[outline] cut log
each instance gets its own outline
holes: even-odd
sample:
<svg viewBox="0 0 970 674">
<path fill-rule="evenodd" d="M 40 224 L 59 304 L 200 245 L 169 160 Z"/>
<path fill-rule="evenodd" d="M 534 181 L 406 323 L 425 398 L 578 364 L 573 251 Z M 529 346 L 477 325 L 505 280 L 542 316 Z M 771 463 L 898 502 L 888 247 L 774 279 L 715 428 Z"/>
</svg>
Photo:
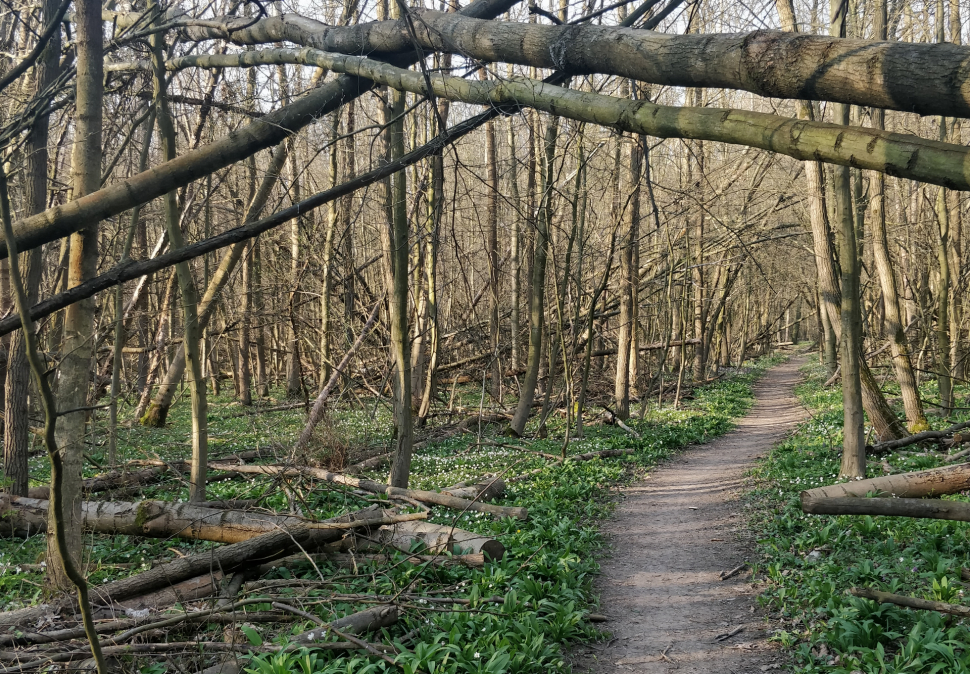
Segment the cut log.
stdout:
<svg viewBox="0 0 970 674">
<path fill-rule="evenodd" d="M 394 605 L 381 605 L 354 613 L 303 633 L 290 637 L 287 650 L 329 641 L 330 631 L 326 628 L 331 627 L 345 634 L 362 634 L 375 631 L 392 625 L 397 622 L 399 615 L 398 607 Z"/>
<path fill-rule="evenodd" d="M 881 591 L 862 588 L 853 588 L 849 590 L 852 595 L 882 603 L 888 603 L 921 610 L 930 610 L 962 617 L 970 617 L 970 607 L 942 602 L 920 599 Z"/>
<path fill-rule="evenodd" d="M 348 475 L 356 475 L 373 468 L 377 468 L 387 463 L 391 460 L 392 454 L 388 453 L 384 453 L 370 458 L 345 468 L 343 472 Z"/>
<path fill-rule="evenodd" d="M 814 514 L 850 515 L 893 516 L 916 518 L 938 519 L 956 521 L 970 521 L 970 504 L 966 503 L 933 499 L 836 497 L 830 498 L 806 498 L 803 492 L 802 503 L 802 512 Z"/>
<path fill-rule="evenodd" d="M 218 593 L 224 576 L 223 572 L 217 569 L 159 590 L 135 597 L 113 602 L 114 607 L 139 611 L 147 609 L 156 612 L 172 607 L 175 603 L 183 603 L 197 600 L 212 596 Z"/>
<path fill-rule="evenodd" d="M 970 488 L 970 462 L 950 466 L 843 483 L 802 491 L 802 500 L 832 497 L 863 497 L 872 492 L 876 494 L 887 494 L 900 498 L 914 498 L 943 495 L 956 493 Z"/>
<path fill-rule="evenodd" d="M 381 542 L 407 552 L 413 551 L 416 542 L 433 553 L 449 552 L 455 555 L 470 553 L 485 555 L 489 559 L 500 560 L 504 555 L 506 546 L 496 539 L 451 527 L 424 522 L 406 522 L 381 527 L 378 536 Z"/>
<path fill-rule="evenodd" d="M 307 547 L 324 539 L 334 540 L 341 534 L 336 530 L 315 531 L 305 526 L 298 526 L 285 530 L 278 530 L 238 543 L 227 545 L 162 564 L 146 572 L 103 585 L 91 588 L 92 600 L 102 603 L 117 602 L 149 593 L 216 570 L 226 573 L 246 565 L 257 565 L 292 553 L 301 547 Z"/>
<path fill-rule="evenodd" d="M 504 496 L 506 489 L 506 484 L 501 478 L 494 477 L 492 478 L 487 478 L 475 483 L 462 483 L 443 489 L 441 493 L 464 499 L 482 501 L 487 501 Z"/>
<path fill-rule="evenodd" d="M 472 511 L 485 512 L 504 517 L 513 517 L 525 520 L 528 516 L 527 508 L 500 506 L 486 503 L 474 502 L 438 492 L 397 488 L 370 480 L 348 476 L 318 468 L 302 467 L 291 467 L 272 465 L 240 465 L 221 463 L 210 463 L 210 468 L 217 470 L 236 471 L 241 473 L 262 474 L 290 477 L 305 476 L 352 487 L 377 494 L 407 497 L 421 502 L 434 504 L 462 511 Z"/>
</svg>

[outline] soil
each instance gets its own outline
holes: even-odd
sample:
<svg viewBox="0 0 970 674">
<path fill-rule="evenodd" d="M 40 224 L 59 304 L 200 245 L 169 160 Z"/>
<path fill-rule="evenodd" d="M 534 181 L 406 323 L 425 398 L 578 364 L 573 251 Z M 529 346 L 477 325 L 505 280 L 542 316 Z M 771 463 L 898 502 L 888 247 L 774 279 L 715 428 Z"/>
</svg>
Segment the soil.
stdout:
<svg viewBox="0 0 970 674">
<path fill-rule="evenodd" d="M 712 442 L 684 452 L 650 474 L 646 480 L 622 490 L 623 496 L 614 516 L 603 528 L 611 549 L 595 585 L 600 597 L 600 612 L 609 619 L 602 627 L 613 635 L 606 643 L 582 645 L 570 657 L 574 672 L 626 672 L 696 674 L 750 674 L 784 669 L 788 659 L 767 639 L 769 626 L 755 599 L 757 592 L 751 582 L 749 568 L 724 581 L 720 576 L 755 558 L 740 499 L 755 461 L 785 437 L 807 415 L 793 394 L 805 356 L 796 357 L 769 370 L 754 387 L 755 404 L 732 432 Z"/>
</svg>

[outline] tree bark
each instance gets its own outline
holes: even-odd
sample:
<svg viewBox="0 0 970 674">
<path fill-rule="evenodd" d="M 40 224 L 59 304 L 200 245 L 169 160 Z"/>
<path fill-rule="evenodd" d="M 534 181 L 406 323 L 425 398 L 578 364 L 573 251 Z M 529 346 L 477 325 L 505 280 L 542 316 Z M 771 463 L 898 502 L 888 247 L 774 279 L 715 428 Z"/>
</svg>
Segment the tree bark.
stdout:
<svg viewBox="0 0 970 674">
<path fill-rule="evenodd" d="M 872 176 L 870 201 L 872 209 L 874 259 L 883 296 L 885 326 L 891 341 L 891 350 L 896 377 L 900 387 L 910 432 L 915 433 L 926 430 L 928 426 L 911 361 L 908 341 L 900 314 L 900 302 L 895 274 L 892 267 L 886 223 L 886 212 L 885 175 L 877 172 Z M 879 40 L 887 40 L 887 13 L 885 0 L 876 0 L 874 11 L 874 37 Z M 872 112 L 873 127 L 881 130 L 885 128 L 885 111 L 875 108 Z"/>
</svg>

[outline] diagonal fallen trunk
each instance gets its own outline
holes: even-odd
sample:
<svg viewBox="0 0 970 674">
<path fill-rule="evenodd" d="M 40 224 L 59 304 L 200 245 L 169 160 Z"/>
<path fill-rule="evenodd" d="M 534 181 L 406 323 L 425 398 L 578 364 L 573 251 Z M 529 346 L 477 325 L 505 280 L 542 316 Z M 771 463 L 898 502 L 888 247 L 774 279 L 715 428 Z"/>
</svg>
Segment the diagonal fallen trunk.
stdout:
<svg viewBox="0 0 970 674">
<path fill-rule="evenodd" d="M 842 497 L 865 497 L 868 493 L 885 494 L 898 498 L 915 498 L 953 494 L 970 488 L 970 462 L 957 465 L 842 483 L 803 491 L 801 495 L 803 503 L 823 498 Z"/>
<path fill-rule="evenodd" d="M 934 499 L 896 498 L 873 498 L 841 497 L 805 498 L 803 493 L 802 504 L 802 512 L 814 514 L 888 516 L 935 519 L 957 521 L 970 521 L 970 504 L 959 502 Z"/>
<path fill-rule="evenodd" d="M 214 462 L 210 462 L 209 467 L 214 470 L 236 471 L 242 473 L 274 475 L 284 477 L 295 477 L 304 476 L 344 485 L 377 494 L 384 494 L 390 496 L 401 496 L 425 503 L 429 503 L 463 511 L 472 511 L 485 512 L 504 517 L 513 517 L 524 520 L 528 518 L 527 508 L 501 506 L 473 501 L 438 492 L 398 488 L 373 481 L 330 472 L 323 469 L 306 467 L 290 467 L 274 465 L 239 465 Z"/>
<path fill-rule="evenodd" d="M 967 191 L 970 184 L 965 168 L 970 162 L 970 153 L 965 146 L 879 130 L 798 119 L 747 110 L 667 106 L 581 91 L 525 78 L 473 81 L 438 73 L 428 76 L 364 57 L 334 54 L 313 49 L 276 49 L 244 55 L 210 55 L 183 57 L 204 68 L 227 64 L 248 65 L 273 62 L 312 65 L 363 78 L 404 91 L 474 104 L 527 106 L 559 116 L 630 132 L 664 138 L 686 138 L 729 143 L 758 148 L 800 159 L 863 168 Z"/>
<path fill-rule="evenodd" d="M 219 140 L 153 167 L 148 170 L 63 205 L 59 205 L 35 216 L 24 218 L 13 225 L 18 249 L 22 252 L 81 230 L 90 223 L 108 219 L 139 204 L 143 204 L 191 182 L 249 157 L 261 150 L 278 144 L 294 133 L 370 90 L 371 84 L 352 77 L 342 76 L 310 91 L 307 95 L 231 133 Z M 484 19 L 492 19 L 504 13 L 515 4 L 514 0 L 475 0 L 459 10 L 465 16 Z M 398 62 L 408 64 L 418 60 L 411 48 L 398 57 Z M 7 255 L 7 244 L 0 241 L 0 258 Z"/>
</svg>

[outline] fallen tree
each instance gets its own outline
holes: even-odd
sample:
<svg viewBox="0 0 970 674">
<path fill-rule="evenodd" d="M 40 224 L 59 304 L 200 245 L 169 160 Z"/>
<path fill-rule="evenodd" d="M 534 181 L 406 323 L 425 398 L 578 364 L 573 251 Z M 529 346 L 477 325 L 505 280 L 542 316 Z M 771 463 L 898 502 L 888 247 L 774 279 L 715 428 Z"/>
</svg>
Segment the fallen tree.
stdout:
<svg viewBox="0 0 970 674">
<path fill-rule="evenodd" d="M 193 40 L 226 39 L 237 44 L 252 45 L 286 42 L 344 54 L 377 54 L 420 49 L 457 54 L 487 62 L 505 62 L 558 70 L 573 74 L 609 74 L 658 85 L 739 89 L 768 97 L 839 102 L 930 115 L 970 117 L 970 96 L 964 64 L 970 57 L 970 48 L 961 45 L 882 42 L 766 30 L 731 34 L 667 34 L 618 26 L 586 25 L 557 26 L 479 19 L 415 7 L 408 11 L 414 18 L 347 26 L 332 26 L 294 13 L 253 22 L 249 18 L 231 17 L 204 23 L 194 21 L 183 29 Z"/>
<path fill-rule="evenodd" d="M 853 588 L 849 591 L 854 596 L 867 599 L 881 603 L 888 603 L 921 610 L 930 610 L 962 617 L 970 617 L 970 607 L 942 602 L 915 598 L 881 591 L 862 588 Z"/>
<path fill-rule="evenodd" d="M 928 430 L 896 440 L 873 444 L 867 448 L 867 452 L 875 454 L 879 454 L 886 453 L 922 442 L 932 440 L 940 441 L 951 437 L 960 430 L 970 428 L 970 422 L 963 422 L 950 426 L 949 428 L 938 431 Z"/>
<path fill-rule="evenodd" d="M 953 494 L 970 488 L 970 462 L 956 465 L 862 480 L 853 481 L 806 490 L 801 493 L 802 502 L 835 497 L 863 497 L 871 492 L 877 494 L 888 494 L 898 498 L 915 498 Z"/>
<path fill-rule="evenodd" d="M 463 511 L 472 511 L 485 512 L 504 517 L 513 517 L 527 520 L 528 514 L 527 508 L 502 506 L 459 498 L 446 493 L 398 488 L 374 481 L 331 472 L 321 468 L 301 467 L 291 467 L 275 465 L 240 465 L 210 462 L 210 469 L 253 474 L 263 474 L 284 477 L 310 477 L 367 491 L 372 493 L 390 496 L 397 496 Z"/>
<path fill-rule="evenodd" d="M 526 106 L 560 116 L 630 132 L 664 138 L 685 138 L 716 141 L 758 148 L 800 159 L 863 168 L 962 190 L 970 190 L 970 180 L 965 169 L 970 162 L 970 149 L 960 145 L 924 139 L 916 135 L 895 133 L 875 129 L 805 120 L 747 110 L 667 106 L 641 100 L 633 101 L 523 78 L 500 80 L 470 80 L 438 73 L 423 74 L 364 57 L 335 54 L 305 47 L 301 50 L 275 49 L 240 54 L 186 56 L 178 60 L 205 68 L 289 63 L 315 66 L 366 79 L 399 90 L 473 104 L 507 106 Z"/>
<path fill-rule="evenodd" d="M 803 493 L 802 502 L 802 512 L 813 514 L 890 516 L 951 520 L 956 521 L 970 521 L 970 504 L 960 502 L 935 499 L 901 498 L 866 498 L 848 497 L 806 498 Z"/>
<path fill-rule="evenodd" d="M 356 521 L 362 519 L 375 523 L 389 523 L 427 518 L 426 513 L 396 514 L 385 513 L 377 515 L 370 511 L 360 511 L 350 514 L 357 519 L 348 523 L 347 516 L 321 522 L 314 522 L 301 517 L 263 513 L 251 511 L 201 507 L 191 503 L 174 503 L 162 501 L 145 500 L 138 502 L 82 502 L 82 516 L 85 529 L 98 533 L 166 538 L 172 537 L 228 543 L 238 543 L 266 533 L 296 527 L 305 527 L 315 530 L 329 529 L 344 530 L 357 526 Z M 13 535 L 28 536 L 45 530 L 49 504 L 46 500 L 4 496 L 0 496 L 1 521 L 3 527 Z"/>
<path fill-rule="evenodd" d="M 378 538 L 381 542 L 401 550 L 412 551 L 417 544 L 433 553 L 448 552 L 457 555 L 470 553 L 475 554 L 483 554 L 486 558 L 498 560 L 504 556 L 506 546 L 496 539 L 452 527 L 425 522 L 403 522 L 383 526 L 379 529 Z"/>
</svg>

